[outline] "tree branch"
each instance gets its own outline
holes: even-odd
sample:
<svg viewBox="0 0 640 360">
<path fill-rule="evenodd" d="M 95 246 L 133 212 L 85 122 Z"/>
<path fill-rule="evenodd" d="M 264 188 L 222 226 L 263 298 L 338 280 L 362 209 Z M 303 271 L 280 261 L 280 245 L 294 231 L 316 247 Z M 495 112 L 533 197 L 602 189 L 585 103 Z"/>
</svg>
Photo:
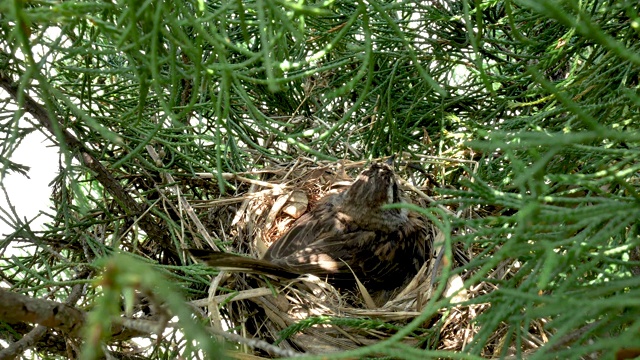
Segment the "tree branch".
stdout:
<svg viewBox="0 0 640 360">
<path fill-rule="evenodd" d="M 10 323 L 34 323 L 39 325 L 19 341 L 0 351 L 0 359 L 8 358 L 30 347 L 43 336 L 48 328 L 60 331 L 73 337 L 79 337 L 86 318 L 86 312 L 66 304 L 48 300 L 35 299 L 25 295 L 15 293 L 4 289 L 0 289 L 0 303 L 4 306 L 0 307 L 0 321 Z M 112 339 L 119 341 L 130 339 L 145 333 L 137 329 L 130 329 L 118 323 L 113 323 L 111 331 L 113 335 Z"/>
<path fill-rule="evenodd" d="M 68 131 L 59 123 L 55 126 L 46 109 L 27 94 L 24 94 L 24 110 L 30 114 L 54 136 L 57 135 L 55 129 L 59 128 L 63 139 L 68 148 L 73 151 L 74 157 L 85 166 L 94 172 L 96 179 L 114 198 L 126 215 L 140 218 L 138 222 L 140 226 L 150 238 L 162 244 L 164 249 L 171 249 L 170 243 L 166 232 L 163 227 L 148 214 L 146 204 L 140 204 L 126 191 L 122 185 L 108 170 L 102 163 L 92 155 L 90 150 L 72 134 Z M 6 77 L 0 72 L 0 87 L 7 91 L 13 99 L 17 101 L 19 88 L 11 79 Z"/>
</svg>

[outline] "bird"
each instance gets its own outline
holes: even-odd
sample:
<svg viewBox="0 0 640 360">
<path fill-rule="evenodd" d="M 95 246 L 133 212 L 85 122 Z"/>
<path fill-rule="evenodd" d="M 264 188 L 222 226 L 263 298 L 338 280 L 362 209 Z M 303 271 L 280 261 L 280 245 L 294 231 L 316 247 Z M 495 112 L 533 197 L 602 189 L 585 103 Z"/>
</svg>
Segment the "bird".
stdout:
<svg viewBox="0 0 640 360">
<path fill-rule="evenodd" d="M 431 228 L 427 220 L 419 214 L 400 207 L 386 208 L 382 206 L 408 202 L 399 186 L 393 167 L 393 157 L 384 162 L 375 162 L 359 174 L 353 183 L 340 193 L 327 195 L 320 200 L 315 207 L 295 221 L 291 228 L 270 246 L 261 260 L 234 254 L 202 249 L 189 249 L 192 255 L 210 266 L 224 270 L 249 272 L 289 279 L 305 274 L 312 274 L 325 279 L 329 282 L 340 287 L 354 286 L 356 277 L 369 291 L 385 291 L 395 289 L 411 280 L 431 254 L 432 241 Z"/>
</svg>

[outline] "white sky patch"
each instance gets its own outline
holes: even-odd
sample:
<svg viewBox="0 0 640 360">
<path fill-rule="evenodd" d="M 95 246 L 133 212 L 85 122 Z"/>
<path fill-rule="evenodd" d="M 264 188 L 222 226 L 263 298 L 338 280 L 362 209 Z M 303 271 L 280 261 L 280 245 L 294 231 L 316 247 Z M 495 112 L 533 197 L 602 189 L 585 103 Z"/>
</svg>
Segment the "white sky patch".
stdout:
<svg viewBox="0 0 640 360">
<path fill-rule="evenodd" d="M 19 217 L 24 221 L 24 219 L 30 220 L 36 217 L 40 212 L 48 209 L 51 205 L 50 197 L 52 190 L 49 185 L 58 172 L 58 154 L 56 146 L 51 148 L 51 144 L 42 133 L 35 132 L 28 135 L 11 157 L 11 161 L 30 167 L 28 174 L 28 178 L 21 174 L 9 171 L 1 181 L 6 188 L 10 203 L 14 206 Z M 40 230 L 49 218 L 40 215 L 31 225 L 31 230 Z M 0 220 L 0 238 L 13 231 L 12 227 Z M 5 196 L 0 194 L 0 208 L 9 211 L 9 205 Z M 3 218 L 7 215 L 2 214 Z"/>
<path fill-rule="evenodd" d="M 4 211 L 0 214 L 0 218 L 7 218 L 5 211 L 11 214 L 11 218 L 15 217 L 9 207 L 9 203 L 14 207 L 19 218 L 23 221 L 29 221 L 37 217 L 31 224 L 31 230 L 41 230 L 44 223 L 51 219 L 44 216 L 38 216 L 39 212 L 46 211 L 51 205 L 50 197 L 52 190 L 49 185 L 58 172 L 58 148 L 46 139 L 45 135 L 36 131 L 25 137 L 21 144 L 11 156 L 10 161 L 29 167 L 28 176 L 13 172 L 8 172 L 0 180 L 5 187 L 8 195 L 8 200 L 4 194 L 0 194 L 0 208 Z M 41 62 L 43 57 L 47 57 L 43 72 L 48 76 L 53 76 L 57 74 L 51 65 L 56 59 L 56 52 L 36 42 L 30 50 L 36 62 Z M 44 36 L 51 40 L 56 39 L 62 43 L 69 40 L 61 37 L 61 30 L 55 26 L 46 29 Z M 6 234 L 13 232 L 13 227 L 0 219 L 0 239 L 4 238 Z M 2 111 L 5 116 L 12 111 L 18 111 L 13 104 L 6 105 Z M 6 99 L 11 97 L 4 90 L 0 90 L 0 99 Z M 19 49 L 14 56 L 22 60 L 24 55 Z M 28 124 L 23 115 L 19 122 L 24 125 Z M 35 96 L 31 92 L 29 96 Z"/>
</svg>

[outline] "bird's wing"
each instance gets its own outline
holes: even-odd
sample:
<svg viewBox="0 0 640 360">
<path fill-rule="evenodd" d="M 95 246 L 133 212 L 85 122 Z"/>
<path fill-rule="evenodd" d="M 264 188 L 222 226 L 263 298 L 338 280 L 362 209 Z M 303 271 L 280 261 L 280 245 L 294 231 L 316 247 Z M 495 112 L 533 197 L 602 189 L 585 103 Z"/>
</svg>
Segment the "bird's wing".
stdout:
<svg viewBox="0 0 640 360">
<path fill-rule="evenodd" d="M 310 243 L 306 247 L 282 257 L 271 259 L 271 262 L 298 273 L 307 273 L 317 275 L 330 275 L 335 278 L 353 279 L 353 272 L 360 278 L 370 272 L 368 268 L 373 267 L 377 271 L 385 271 L 379 267 L 389 266 L 389 258 L 385 259 L 386 253 L 375 254 L 373 250 L 381 235 L 375 232 L 359 230 L 361 231 L 322 236 Z"/>
<path fill-rule="evenodd" d="M 335 205 L 333 201 L 337 195 L 333 195 L 324 199 L 323 203 L 319 204 L 312 211 L 307 213 L 298 219 L 288 231 L 272 244 L 264 255 L 263 259 L 269 261 L 286 257 L 306 248 L 319 239 L 330 237 L 357 230 L 351 225 L 349 225 L 349 219 L 335 209 Z"/>
<path fill-rule="evenodd" d="M 336 233 L 325 236 L 319 236 L 305 247 L 299 249 L 283 257 L 271 259 L 271 262 L 297 273 L 308 273 L 318 275 L 329 275 L 335 279 L 353 280 L 353 273 L 363 282 L 376 286 L 388 287 L 390 281 L 401 283 L 407 275 L 415 274 L 422 265 L 430 256 L 430 238 L 423 223 L 412 218 L 410 222 L 395 232 L 370 231 L 359 229 L 342 233 Z"/>
</svg>

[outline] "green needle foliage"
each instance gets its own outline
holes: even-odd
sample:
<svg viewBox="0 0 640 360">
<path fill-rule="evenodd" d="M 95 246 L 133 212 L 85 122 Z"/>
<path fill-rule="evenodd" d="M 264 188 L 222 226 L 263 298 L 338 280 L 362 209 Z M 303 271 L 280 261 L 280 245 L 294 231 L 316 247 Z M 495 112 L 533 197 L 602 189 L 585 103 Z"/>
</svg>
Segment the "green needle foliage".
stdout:
<svg viewBox="0 0 640 360">
<path fill-rule="evenodd" d="M 322 355 L 324 359 L 375 356 L 415 359 L 434 357 L 468 359 L 514 356 L 535 359 L 611 358 L 640 344 L 640 18 L 635 0 L 319 1 L 260 0 L 250 1 L 2 1 L 0 8 L 0 180 L 13 173 L 24 174 L 29 170 L 11 158 L 32 131 L 44 132 L 61 156 L 60 169 L 52 184 L 52 204 L 45 229 L 34 228 L 11 205 L 12 194 L 2 185 L 9 203 L 0 209 L 0 220 L 15 230 L 0 237 L 3 288 L 37 299 L 54 300 L 87 313 L 82 334 L 60 332 L 53 327 L 25 346 L 38 356 L 98 358 L 108 352 L 117 357 L 134 353 L 133 336 L 151 339 L 149 350 L 138 352 L 152 358 L 221 357 L 221 348 L 206 343 L 204 329 L 179 304 L 181 299 L 204 297 L 210 271 L 186 258 L 183 249 L 204 243 L 222 248 L 227 230 L 198 210 L 213 240 L 204 237 L 177 199 L 182 197 L 193 204 L 246 193 L 249 188 L 226 174 L 272 168 L 304 156 L 315 160 L 368 159 L 404 152 L 405 158 L 417 161 L 426 155 L 478 164 L 467 168 L 446 162 L 420 164 L 443 185 L 436 191 L 439 204 L 472 217 L 438 213 L 449 239 L 474 255 L 464 267 L 450 270 L 463 276 L 466 290 L 488 283 L 494 290 L 475 295 L 465 305 L 489 304 L 472 322 L 474 333 L 459 351 L 447 351 L 436 341 L 414 348 L 400 342 L 402 336 L 424 329 L 425 321 L 441 310 L 453 310 L 447 299 L 431 299 L 421 316 L 381 343 L 349 352 Z M 142 313 L 160 323 L 180 318 L 163 336 L 155 329 L 120 337 L 112 331 L 120 316 Z M 23 341 L 33 327 L 2 322 L 0 338 L 9 342 Z M 350 324 L 363 328 L 385 328 L 375 321 L 363 326 L 360 319 L 343 321 L 318 317 L 290 328 L 291 333 L 319 323 Z M 213 174 L 214 182 L 194 176 L 199 173 Z M 7 348 L 2 355 L 20 356 L 21 352 Z M 148 301 L 164 310 L 145 308 Z"/>
</svg>

